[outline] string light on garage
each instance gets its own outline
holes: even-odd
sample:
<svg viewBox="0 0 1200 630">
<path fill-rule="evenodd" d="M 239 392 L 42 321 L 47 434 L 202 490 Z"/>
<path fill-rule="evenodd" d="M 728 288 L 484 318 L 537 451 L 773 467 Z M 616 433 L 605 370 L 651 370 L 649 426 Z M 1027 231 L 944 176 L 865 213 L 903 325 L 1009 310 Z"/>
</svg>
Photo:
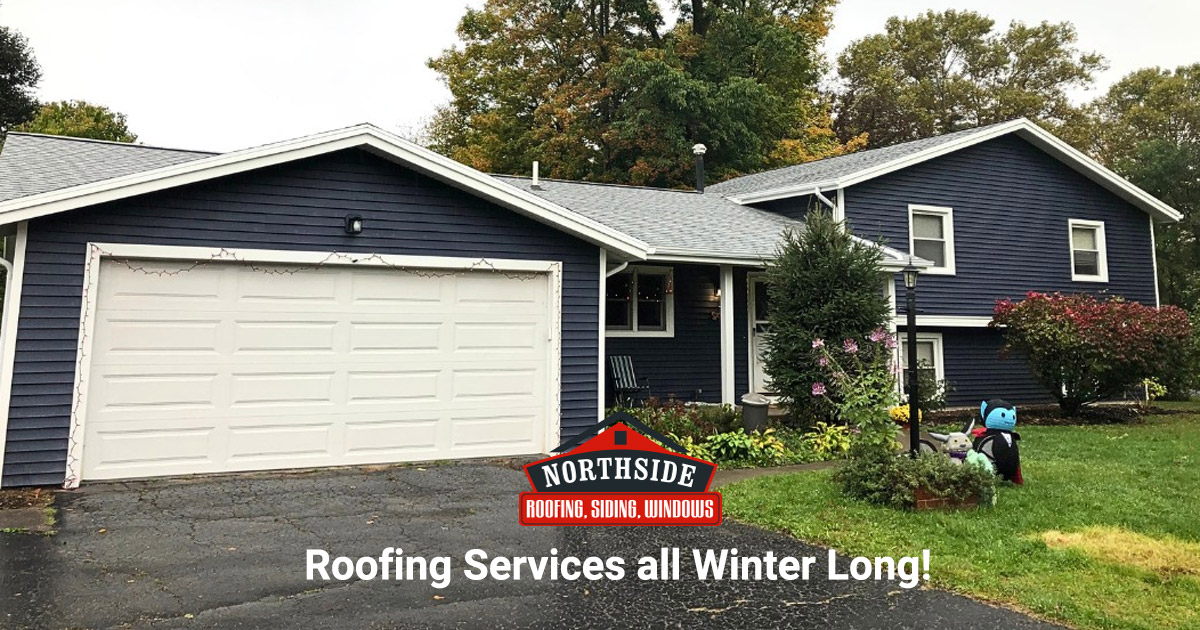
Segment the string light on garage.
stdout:
<svg viewBox="0 0 1200 630">
<path fill-rule="evenodd" d="M 80 334 L 77 349 L 76 374 L 83 375 L 88 363 L 88 353 L 91 346 L 91 293 L 95 288 L 93 269 L 102 259 L 109 264 L 117 265 L 133 272 L 156 277 L 174 277 L 212 265 L 238 263 L 244 268 L 269 276 L 288 276 L 329 267 L 367 266 L 384 268 L 413 277 L 434 279 L 456 277 L 481 273 L 494 274 L 518 281 L 544 280 L 544 274 L 554 272 L 559 263 L 552 263 L 544 270 L 514 272 L 500 268 L 487 258 L 479 258 L 466 265 L 447 270 L 425 267 L 396 264 L 386 255 L 376 253 L 362 254 L 333 252 L 312 263 L 290 266 L 253 262 L 232 249 L 220 248 L 206 259 L 192 260 L 169 268 L 170 261 L 156 262 L 135 258 L 120 258 L 96 244 L 91 244 L 84 272 L 85 281 L 81 296 Z M 67 454 L 66 473 L 63 487 L 69 489 L 78 487 L 82 471 L 81 465 L 82 447 L 81 409 L 87 384 L 85 378 L 77 378 L 73 396 Z M 553 304 L 561 304 L 560 283 L 551 283 L 554 293 Z"/>
</svg>

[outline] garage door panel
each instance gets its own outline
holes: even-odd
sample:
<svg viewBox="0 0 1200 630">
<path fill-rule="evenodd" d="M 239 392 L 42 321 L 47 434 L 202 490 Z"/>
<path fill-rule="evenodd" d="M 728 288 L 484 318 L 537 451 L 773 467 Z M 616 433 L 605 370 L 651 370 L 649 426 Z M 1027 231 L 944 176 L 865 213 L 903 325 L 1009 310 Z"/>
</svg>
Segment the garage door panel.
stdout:
<svg viewBox="0 0 1200 630">
<path fill-rule="evenodd" d="M 544 277 L 524 281 L 491 272 L 422 277 L 386 269 L 328 268 L 270 275 L 240 264 L 217 264 L 196 273 L 157 277 L 105 262 L 101 268 L 83 461 L 85 479 L 96 479 L 523 454 L 544 452 L 547 421 L 549 324 L 548 283 Z"/>
</svg>

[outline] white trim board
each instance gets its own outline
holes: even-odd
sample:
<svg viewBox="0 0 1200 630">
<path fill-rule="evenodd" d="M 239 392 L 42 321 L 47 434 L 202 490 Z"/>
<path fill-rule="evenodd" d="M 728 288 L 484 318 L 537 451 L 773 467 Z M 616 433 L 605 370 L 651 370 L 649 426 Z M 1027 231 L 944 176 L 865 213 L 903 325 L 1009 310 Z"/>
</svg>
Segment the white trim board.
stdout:
<svg viewBox="0 0 1200 630">
<path fill-rule="evenodd" d="M 27 222 L 22 222 L 17 225 L 12 264 L 12 272 L 7 279 L 3 304 L 3 313 L 0 319 L 0 415 L 0 474 L 3 474 L 15 359 L 16 344 L 19 326 L 23 279 L 28 232 Z"/>
<path fill-rule="evenodd" d="M 598 362 L 597 383 L 596 387 L 598 401 L 597 422 L 604 421 L 607 397 L 606 392 L 607 379 L 606 330 L 607 279 L 608 275 L 607 249 L 599 248 L 598 301 L 598 321 L 597 342 Z"/>
<path fill-rule="evenodd" d="M 401 267 L 468 271 L 472 270 L 546 274 L 549 283 L 548 320 L 550 338 L 547 343 L 548 389 L 546 416 L 545 448 L 550 449 L 561 443 L 562 263 L 557 261 L 371 254 L 309 251 L 261 250 L 102 243 L 88 243 L 85 264 L 75 376 L 68 442 L 67 464 L 64 488 L 78 488 L 83 470 L 83 438 L 85 434 L 88 390 L 95 322 L 92 316 L 97 308 L 101 263 L 106 258 L 225 262 L 240 263 L 359 266 L 366 267 Z"/>
<path fill-rule="evenodd" d="M 218 155 L 129 175 L 24 197 L 0 203 L 0 224 L 7 224 L 225 176 L 351 148 L 361 148 L 509 208 L 516 212 L 632 258 L 643 259 L 652 250 L 648 244 L 514 186 L 368 124 L 363 124 L 286 141 Z"/>
<path fill-rule="evenodd" d="M 1110 191 L 1160 220 L 1174 222 L 1182 219 L 1182 214 L 1025 118 L 1020 118 L 987 128 L 892 161 L 860 170 L 841 177 L 807 184 L 788 186 L 731 196 L 730 200 L 744 205 L 841 189 L 872 179 L 1008 134 L 1013 133 Z"/>
<path fill-rule="evenodd" d="M 720 354 L 721 398 L 723 404 L 736 405 L 736 384 L 734 363 L 735 349 L 734 281 L 733 266 L 723 264 L 720 268 L 720 285 L 721 295 L 719 303 L 720 321 Z"/>
<path fill-rule="evenodd" d="M 926 315 L 918 315 L 916 319 L 918 327 L 976 328 L 988 327 L 992 320 L 992 316 Z M 896 316 L 892 323 L 896 327 L 904 327 L 908 324 L 905 316 Z"/>
</svg>

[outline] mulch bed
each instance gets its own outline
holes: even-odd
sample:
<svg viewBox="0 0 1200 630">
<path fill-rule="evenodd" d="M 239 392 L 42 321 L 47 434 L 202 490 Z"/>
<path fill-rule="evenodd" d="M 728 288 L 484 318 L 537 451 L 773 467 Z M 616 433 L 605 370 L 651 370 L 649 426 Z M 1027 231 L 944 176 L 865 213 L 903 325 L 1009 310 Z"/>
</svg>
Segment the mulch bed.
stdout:
<svg viewBox="0 0 1200 630">
<path fill-rule="evenodd" d="M 1058 405 L 1018 405 L 1018 424 L 1050 426 L 1133 424 L 1140 422 L 1146 415 L 1168 415 L 1188 412 L 1180 410 L 1152 407 L 1148 414 L 1142 413 L 1138 408 L 1131 405 L 1102 405 L 1085 407 L 1076 416 L 1062 417 Z M 978 418 L 978 410 L 957 409 L 926 414 L 926 422 L 932 425 L 943 425 L 960 426 L 972 417 Z"/>
<path fill-rule="evenodd" d="M 36 508 L 48 507 L 53 503 L 54 495 L 52 491 L 42 488 L 25 489 L 5 490 L 0 491 L 0 510 L 7 509 Z"/>
</svg>

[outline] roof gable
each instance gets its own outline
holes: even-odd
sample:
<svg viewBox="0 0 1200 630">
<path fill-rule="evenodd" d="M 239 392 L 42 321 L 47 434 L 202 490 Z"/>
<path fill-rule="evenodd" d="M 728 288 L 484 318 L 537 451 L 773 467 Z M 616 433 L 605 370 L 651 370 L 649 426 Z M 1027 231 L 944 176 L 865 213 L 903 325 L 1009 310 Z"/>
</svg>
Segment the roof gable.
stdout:
<svg viewBox="0 0 1200 630">
<path fill-rule="evenodd" d="M 709 188 L 738 203 L 750 204 L 846 188 L 1007 134 L 1015 134 L 1099 185 L 1160 220 L 1177 221 L 1183 216 L 1179 212 L 1028 120 L 1023 118 L 1002 123 L 799 165 L 733 179 Z"/>
<path fill-rule="evenodd" d="M 652 250 L 649 245 L 580 214 L 569 210 L 373 126 L 365 124 L 219 155 L 203 155 L 198 159 L 185 160 L 145 170 L 89 181 L 63 188 L 56 188 L 0 202 L 0 226 L 83 207 L 130 197 L 351 148 L 360 148 L 503 206 L 524 215 L 631 258 L 642 259 Z M 20 166 L 18 159 L 8 160 L 3 160 Z"/>
</svg>

